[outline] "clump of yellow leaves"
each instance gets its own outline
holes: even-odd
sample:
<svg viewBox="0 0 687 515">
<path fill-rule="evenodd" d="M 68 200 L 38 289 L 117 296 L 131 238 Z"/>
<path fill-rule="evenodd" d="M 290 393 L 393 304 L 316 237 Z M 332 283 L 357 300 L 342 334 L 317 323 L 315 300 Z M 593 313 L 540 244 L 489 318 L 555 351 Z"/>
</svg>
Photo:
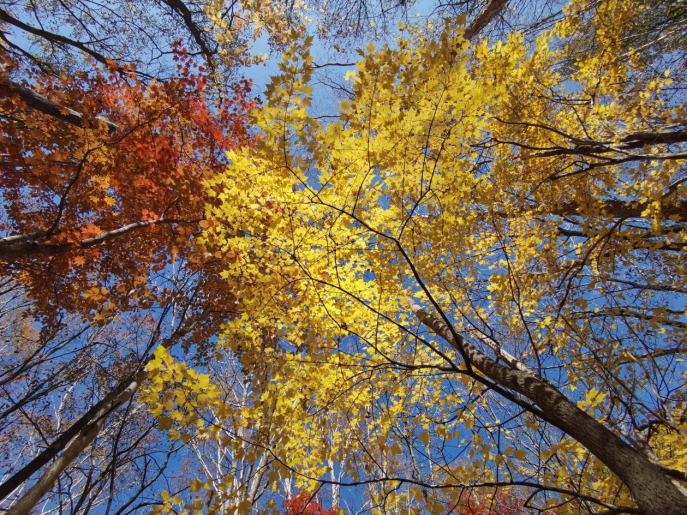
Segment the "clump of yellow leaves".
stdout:
<svg viewBox="0 0 687 515">
<path fill-rule="evenodd" d="M 191 436 L 188 432 L 182 431 L 185 427 L 193 425 L 203 434 L 207 434 L 208 429 L 204 427 L 204 421 L 199 418 L 199 413 L 203 410 L 216 403 L 219 392 L 215 386 L 210 384 L 210 379 L 208 375 L 198 373 L 192 368 L 187 367 L 186 363 L 176 361 L 169 353 L 167 347 L 159 346 L 154 353 L 154 358 L 146 365 L 147 377 L 147 387 L 140 399 L 149 404 L 151 413 L 158 418 L 158 425 L 160 429 L 169 430 L 169 436 L 173 441 L 181 440 L 187 443 Z"/>
<path fill-rule="evenodd" d="M 306 38 L 290 48 L 267 90 L 267 102 L 252 115 L 264 138 L 256 149 L 233 152 L 227 172 L 206 182 L 220 202 L 205 214 L 213 223 L 204 243 L 232 255 L 223 277 L 239 286 L 238 317 L 227 322 L 219 344 L 234 351 L 251 380 L 252 407 L 241 414 L 246 424 L 271 428 L 267 447 L 275 460 L 272 482 L 291 474 L 298 485 L 311 489 L 320 478 L 335 478 L 332 462 L 347 481 L 369 480 L 379 510 L 423 505 L 429 510 L 446 509 L 443 491 L 410 487 L 398 479 L 462 487 L 521 482 L 556 489 L 533 502 L 570 514 L 581 509 L 576 494 L 621 507 L 633 505 L 624 487 L 585 448 L 523 410 L 505 393 L 476 375 L 457 350 L 422 331 L 404 299 L 410 294 L 450 322 L 456 332 L 489 352 L 501 348 L 566 393 L 597 419 L 631 441 L 648 441 L 644 421 L 657 419 L 673 435 L 683 430 L 673 414 L 685 383 L 673 357 L 684 353 L 683 293 L 687 276 L 680 252 L 686 242 L 684 171 L 674 149 L 660 138 L 685 120 L 684 107 L 665 100 L 670 71 L 653 76 L 640 69 L 634 49 L 622 47 L 618 34 L 643 8 L 642 3 L 610 0 L 590 13 L 582 2 L 573 2 L 557 25 L 528 45 L 521 34 L 470 46 L 450 21 L 436 40 L 409 26 L 395 47 L 367 47 L 349 81 L 354 96 L 340 105 L 338 119 L 325 125 L 310 115 L 312 62 Z M 588 52 L 575 55 L 570 44 L 590 23 L 595 36 Z M 183 376 L 165 360 L 160 385 Z M 666 466 L 681 466 L 682 456 L 657 449 Z M 161 404 L 173 404 L 179 400 L 173 392 Z"/>
</svg>

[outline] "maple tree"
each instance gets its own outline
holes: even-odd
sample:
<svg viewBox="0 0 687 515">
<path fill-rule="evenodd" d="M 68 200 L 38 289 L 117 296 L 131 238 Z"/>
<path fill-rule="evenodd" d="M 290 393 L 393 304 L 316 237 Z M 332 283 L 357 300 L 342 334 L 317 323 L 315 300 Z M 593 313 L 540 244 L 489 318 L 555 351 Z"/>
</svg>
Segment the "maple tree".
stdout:
<svg viewBox="0 0 687 515">
<path fill-rule="evenodd" d="M 621 513 L 680 513 L 685 511 L 684 326 L 685 160 L 684 106 L 672 96 L 670 69 L 646 72 L 644 59 L 617 36 L 646 8 L 640 3 L 608 1 L 589 11 L 581 1 L 569 4 L 562 19 L 531 43 L 515 32 L 504 41 L 469 43 L 453 22 L 435 39 L 410 26 L 395 47 L 367 47 L 350 80 L 354 98 L 341 104 L 338 121 L 325 124 L 309 115 L 313 67 L 306 40 L 296 39 L 267 90 L 267 103 L 253 114 L 266 139 L 253 151 L 232 153 L 228 172 L 205 182 L 221 201 L 207 213 L 219 222 L 203 235 L 205 243 L 230 248 L 235 260 L 223 272 L 228 280 L 261 287 L 246 289 L 238 304 L 242 315 L 226 323 L 222 344 L 238 352 L 248 375 L 257 369 L 267 380 L 254 382 L 255 408 L 242 412 L 250 426 L 268 419 L 281 421 L 281 434 L 267 443 L 282 473 L 296 473 L 303 488 L 310 488 L 330 471 L 329 458 L 346 470 L 341 485 L 380 484 L 374 500 L 379 510 L 418 501 L 435 513 L 445 508 L 436 488 L 523 487 L 533 491 L 532 506 L 569 513 L 600 508 Z M 594 26 L 592 50 L 577 58 L 570 73 L 570 43 Z"/>
<path fill-rule="evenodd" d="M 125 473 L 141 484 L 121 510 L 152 486 L 165 467 L 156 474 L 147 454 L 130 458 L 126 451 L 143 452 L 151 421 L 126 411 L 113 416 L 119 407 L 129 404 L 146 375 L 145 366 L 155 345 L 196 347 L 200 356 L 207 355 L 205 343 L 232 309 L 235 297 L 230 287 L 216 275 L 225 256 L 220 250 L 202 255 L 191 252 L 193 238 L 209 225 L 204 216 L 208 197 L 201 182 L 226 167 L 226 150 L 253 142 L 246 125 L 246 111 L 256 103 L 249 98 L 250 82 L 244 80 L 227 85 L 220 104 L 212 104 L 216 92 L 209 89 L 208 76 L 179 45 L 175 48 L 176 79 L 142 82 L 133 67 L 107 61 L 104 68 L 91 63 L 86 70 L 54 77 L 2 50 L 1 117 L 3 207 L 0 261 L 7 294 L 17 290 L 29 305 L 22 319 L 29 330 L 38 333 L 12 351 L 3 371 L 3 384 L 7 395 L 3 402 L 4 436 L 21 432 L 28 443 L 36 427 L 41 446 L 30 445 L 17 455 L 15 464 L 4 472 L 1 499 L 9 499 L 8 513 L 28 513 L 62 475 L 84 478 L 85 483 L 75 480 L 65 493 L 60 487 L 45 503 L 97 506 L 109 490 L 111 508 L 115 476 Z M 134 327 L 147 320 L 147 346 L 127 348 L 124 321 Z M 45 413 L 45 398 L 62 394 L 70 412 Z M 100 326 L 119 332 L 119 343 L 98 343 Z M 111 441 L 113 458 L 109 466 L 100 458 Z M 169 461 L 170 451 L 162 450 L 156 456 Z M 99 442 L 90 455 L 86 452 L 93 442 Z M 146 472 L 136 475 L 139 465 Z M 110 439 L 113 426 L 118 433 Z"/>
<path fill-rule="evenodd" d="M 325 509 L 323 505 L 316 500 L 314 495 L 306 491 L 299 491 L 295 496 L 285 499 L 282 504 L 284 510 L 283 515 L 337 515 L 337 508 L 333 507 L 329 509 Z"/>
<path fill-rule="evenodd" d="M 98 308 L 98 318 L 136 302 L 137 297 L 146 302 L 153 300 L 144 287 L 151 268 L 165 266 L 173 254 L 185 253 L 191 236 L 203 229 L 206 197 L 201 183 L 226 165 L 225 151 L 250 142 L 244 111 L 254 105 L 248 96 L 249 82 L 235 83 L 233 97 L 225 99 L 218 111 L 209 106 L 204 95 L 207 80 L 182 50 L 176 56 L 181 79 L 144 85 L 133 70 L 124 75 L 98 69 L 58 79 L 21 67 L 4 55 L 3 68 L 8 74 L 3 83 L 2 141 L 5 152 L 2 167 L 4 210 L 2 229 L 8 235 L 0 240 L 0 256 L 5 272 L 26 287 L 42 312 L 56 317 L 61 309 L 84 312 Z M 23 72 L 30 88 L 18 84 L 11 76 Z M 46 108 L 51 96 L 60 103 L 52 112 Z M 69 108 L 75 119 L 67 119 L 60 113 Z"/>
</svg>

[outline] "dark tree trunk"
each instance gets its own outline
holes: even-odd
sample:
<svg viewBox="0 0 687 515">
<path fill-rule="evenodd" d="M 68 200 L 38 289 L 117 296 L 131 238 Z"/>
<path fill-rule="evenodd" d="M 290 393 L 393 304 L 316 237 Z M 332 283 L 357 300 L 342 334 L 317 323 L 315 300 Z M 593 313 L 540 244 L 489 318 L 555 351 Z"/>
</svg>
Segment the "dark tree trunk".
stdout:
<svg viewBox="0 0 687 515">
<path fill-rule="evenodd" d="M 0 85 L 5 91 L 5 95 L 10 94 L 16 94 L 30 107 L 65 122 L 79 127 L 83 127 L 83 115 L 73 110 L 58 104 L 34 91 L 24 86 L 18 84 L 4 77 L 0 77 Z M 117 130 L 118 126 L 103 116 L 99 116 L 95 119 L 101 121 L 107 125 L 109 132 L 113 132 Z"/>
</svg>

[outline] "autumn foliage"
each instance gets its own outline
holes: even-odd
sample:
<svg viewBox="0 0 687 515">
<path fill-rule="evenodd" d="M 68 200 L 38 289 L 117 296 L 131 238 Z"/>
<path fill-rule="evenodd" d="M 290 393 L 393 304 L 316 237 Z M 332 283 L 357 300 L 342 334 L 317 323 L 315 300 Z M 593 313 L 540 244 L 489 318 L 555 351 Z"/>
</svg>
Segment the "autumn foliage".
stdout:
<svg viewBox="0 0 687 515">
<path fill-rule="evenodd" d="M 143 83 L 133 68 L 110 67 L 54 77 L 12 61 L 7 54 L 0 54 L 0 64 L 7 76 L 0 90 L 0 146 L 3 150 L 1 166 L 4 211 L 0 229 L 11 236 L 0 240 L 0 260 L 5 271 L 27 288 L 42 313 L 53 315 L 60 309 L 84 312 L 97 308 L 101 316 L 131 304 L 137 296 L 146 301 L 146 282 L 151 269 L 164 267 L 173 256 L 187 253 L 192 236 L 203 230 L 207 193 L 201 182 L 226 167 L 226 151 L 251 142 L 246 113 L 256 102 L 249 98 L 250 81 L 233 83 L 231 98 L 208 98 L 206 76 L 182 49 L 178 46 L 174 55 L 179 78 Z M 13 86 L 20 84 L 59 105 L 66 115 L 68 108 L 82 117 L 74 124 L 29 107 Z"/>
<path fill-rule="evenodd" d="M 0 465 L 0 500 L 12 515 L 77 506 L 95 488 L 89 477 L 108 487 L 93 495 L 107 513 L 271 515 L 336 515 L 340 507 L 324 508 L 317 492 L 353 513 L 460 515 L 537 513 L 683 515 L 687 512 L 686 302 L 687 298 L 687 109 L 677 33 L 687 20 L 671 0 L 623 0 L 517 3 L 504 0 L 467 0 L 443 22 L 436 13 L 387 33 L 389 45 L 377 40 L 358 50 L 359 61 L 322 63 L 322 44 L 306 32 L 319 22 L 320 36 L 358 28 L 342 15 L 350 2 L 252 0 L 237 10 L 220 1 L 162 1 L 194 37 L 191 53 L 206 58 L 207 74 L 179 45 L 174 51 L 176 78 L 154 80 L 119 56 L 99 59 L 91 48 L 30 26 L 0 9 L 0 21 L 39 37 L 83 50 L 99 64 L 74 63 L 79 72 L 49 75 L 42 62 L 0 36 L 0 224 L 0 357 L 0 433 L 0 440 L 18 449 L 13 465 Z M 260 103 L 251 99 L 249 81 L 223 87 L 224 70 L 254 50 L 239 38 L 265 30 L 282 53 Z M 138 449 L 139 427 L 152 436 L 146 446 L 169 446 L 165 461 Z M 131 499 L 117 498 L 115 479 L 133 491 Z M 126 448 L 137 455 L 125 468 Z M 133 13 L 144 3 L 121 6 Z"/>
<path fill-rule="evenodd" d="M 323 505 L 317 501 L 315 496 L 309 492 L 301 490 L 295 496 L 285 499 L 282 504 L 283 508 L 284 508 L 283 515 L 335 515 L 339 512 L 336 506 L 326 510 Z"/>
<path fill-rule="evenodd" d="M 553 498 L 572 514 L 578 497 L 611 510 L 659 514 L 687 512 L 687 500 L 671 478 L 684 476 L 687 457 L 684 393 L 684 325 L 685 171 L 685 109 L 672 98 L 672 70 L 661 61 L 649 73 L 635 51 L 623 58 L 620 34 L 646 9 L 640 2 L 607 1 L 588 11 L 585 2 L 571 2 L 561 19 L 532 41 L 516 31 L 500 41 L 467 41 L 464 30 L 448 20 L 435 39 L 418 26 L 409 26 L 394 45 L 367 45 L 355 70 L 344 75 L 350 92 L 331 121 L 318 115 L 313 94 L 316 75 L 309 38 L 296 38 L 266 90 L 266 101 L 254 118 L 266 138 L 254 151 L 233 153 L 227 173 L 208 183 L 225 194 L 214 229 L 203 236 L 240 252 L 239 262 L 224 271 L 230 281 L 261 285 L 245 296 L 242 315 L 225 324 L 222 341 L 231 351 L 241 346 L 243 364 L 253 364 L 272 381 L 254 381 L 255 426 L 268 416 L 289 421 L 274 448 L 282 476 L 294 471 L 318 479 L 340 464 L 352 481 L 379 483 L 371 496 L 381 513 L 403 504 L 439 514 L 446 506 L 437 488 L 398 487 L 394 478 L 474 491 L 497 486 L 529 485 L 533 509 L 550 509 Z M 674 455 L 655 445 L 647 456 L 648 434 L 669 426 Z M 575 46 L 591 27 L 594 49 L 579 56 Z M 265 198 L 284 211 L 279 218 L 264 220 Z M 314 489 L 316 481 L 303 481 L 303 488 Z"/>
</svg>

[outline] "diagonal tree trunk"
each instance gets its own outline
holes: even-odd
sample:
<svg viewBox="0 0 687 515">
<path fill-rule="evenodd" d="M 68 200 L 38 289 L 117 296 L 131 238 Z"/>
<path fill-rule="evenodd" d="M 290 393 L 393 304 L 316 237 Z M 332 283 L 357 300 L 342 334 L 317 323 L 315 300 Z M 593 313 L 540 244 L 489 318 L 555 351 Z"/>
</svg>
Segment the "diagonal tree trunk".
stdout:
<svg viewBox="0 0 687 515">
<path fill-rule="evenodd" d="M 61 473 L 94 441 L 107 417 L 117 408 L 129 400 L 134 394 L 147 374 L 145 370 L 141 370 L 122 392 L 116 394 L 116 390 L 109 395 L 99 404 L 100 408 L 94 411 L 86 424 L 81 428 L 76 437 L 71 441 L 62 454 L 49 465 L 35 484 L 13 505 L 6 511 L 4 515 L 27 515 L 31 510 L 51 488 Z"/>
<path fill-rule="evenodd" d="M 14 82 L 5 77 L 0 77 L 0 85 L 5 91 L 0 90 L 4 94 L 16 94 L 30 107 L 65 122 L 79 127 L 83 127 L 83 114 L 58 104 L 30 89 Z M 107 125 L 110 134 L 118 129 L 117 125 L 112 122 L 102 115 L 95 118 Z"/>
<path fill-rule="evenodd" d="M 65 452 L 51 467 L 58 463 L 61 465 L 60 473 L 79 453 L 68 459 L 64 457 L 68 452 L 75 452 L 78 446 L 84 449 L 93 441 L 100 427 L 109 414 L 131 397 L 145 375 L 145 370 L 140 370 L 134 378 L 130 377 L 123 381 L 104 398 L 90 409 L 78 420 L 29 463 L 14 474 L 0 486 L 0 500 L 4 499 L 45 465 L 58 456 L 61 451 L 68 448 Z M 92 434 L 92 438 L 81 438 L 82 434 Z M 53 484 L 54 478 L 47 487 L 49 489 Z M 15 504 L 7 513 L 16 508 Z M 24 497 L 30 496 L 30 490 Z M 40 496 L 29 508 L 38 501 Z M 16 513 L 23 513 L 21 510 Z M 90 431 L 95 427 L 95 431 Z M 79 440 L 79 444 L 75 443 Z"/>
<path fill-rule="evenodd" d="M 472 22 L 467 28 L 465 34 L 465 39 L 470 40 L 474 39 L 503 9 L 508 2 L 508 0 L 490 0 L 490 1 L 485 8 Z"/>
<path fill-rule="evenodd" d="M 102 426 L 110 414 L 131 399 L 147 376 L 148 372 L 145 367 L 153 358 L 152 354 L 146 361 L 141 364 L 136 372 L 121 382 L 106 396 L 89 410 L 47 448 L 0 486 L 0 501 L 4 499 L 46 464 L 54 460 L 43 472 L 34 485 L 13 505 L 3 515 L 26 515 L 52 487 L 59 476 L 74 460 L 82 452 L 95 440 Z M 191 331 L 196 324 L 195 320 L 187 325 L 183 324 L 170 336 L 160 344 L 167 349 L 179 338 Z"/>
<path fill-rule="evenodd" d="M 468 359 L 473 367 L 497 384 L 527 398 L 540 408 L 546 420 L 575 439 L 587 448 L 627 485 L 640 509 L 648 515 L 687 515 L 687 491 L 684 484 L 672 477 L 642 454 L 626 443 L 622 439 L 579 408 L 551 384 L 532 372 L 518 368 L 509 368 L 489 358 L 473 345 L 456 333 L 440 318 L 427 312 L 412 300 L 408 299 L 411 309 L 420 321 L 435 332 Z"/>
</svg>

